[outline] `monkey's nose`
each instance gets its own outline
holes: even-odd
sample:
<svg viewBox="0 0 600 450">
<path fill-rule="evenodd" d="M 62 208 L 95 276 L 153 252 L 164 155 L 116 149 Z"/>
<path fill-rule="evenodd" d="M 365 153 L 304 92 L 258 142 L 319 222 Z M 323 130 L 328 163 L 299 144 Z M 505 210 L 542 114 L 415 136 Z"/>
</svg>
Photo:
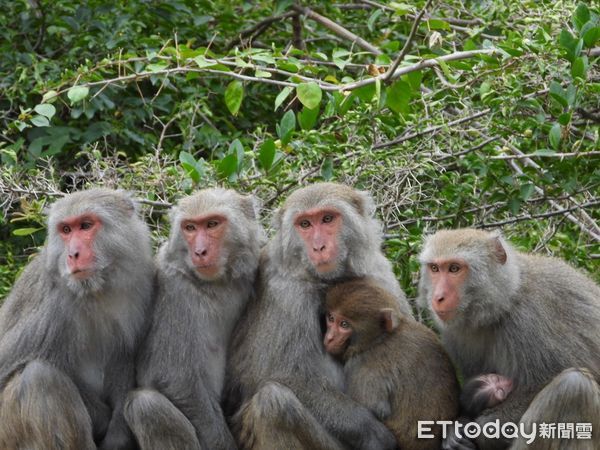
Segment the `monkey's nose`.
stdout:
<svg viewBox="0 0 600 450">
<path fill-rule="evenodd" d="M 207 254 L 207 249 L 203 249 L 201 250 L 196 250 L 195 253 L 197 256 L 206 256 Z"/>
<path fill-rule="evenodd" d="M 69 258 L 74 259 L 78 259 L 79 255 L 79 252 L 77 251 L 75 252 L 69 253 L 68 256 Z"/>
<path fill-rule="evenodd" d="M 324 245 L 320 246 L 322 247 L 317 248 L 313 247 L 313 251 L 317 252 L 321 252 L 325 250 L 326 246 Z"/>
</svg>

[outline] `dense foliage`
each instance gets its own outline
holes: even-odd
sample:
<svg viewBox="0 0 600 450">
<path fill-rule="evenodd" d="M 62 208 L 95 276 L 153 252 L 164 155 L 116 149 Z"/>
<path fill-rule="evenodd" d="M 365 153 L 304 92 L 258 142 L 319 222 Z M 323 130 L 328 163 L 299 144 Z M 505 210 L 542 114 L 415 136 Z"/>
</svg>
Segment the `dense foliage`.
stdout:
<svg viewBox="0 0 600 450">
<path fill-rule="evenodd" d="M 60 193 L 98 184 L 132 190 L 139 199 L 158 240 L 165 234 L 169 204 L 195 189 L 218 184 L 257 194 L 264 202 L 265 218 L 294 187 L 320 180 L 341 180 L 374 193 L 385 229 L 386 248 L 404 288 L 412 294 L 421 234 L 442 227 L 470 226 L 502 229 L 520 248 L 560 256 L 600 278 L 600 153 L 599 144 L 600 102 L 600 23 L 599 10 L 574 1 L 475 0 L 398 2 L 354 1 L 343 2 L 142 0 L 128 2 L 19 0 L 5 2 L 0 21 L 0 128 L 0 161 L 0 299 L 6 294 L 18 271 L 44 239 L 43 207 Z"/>
</svg>

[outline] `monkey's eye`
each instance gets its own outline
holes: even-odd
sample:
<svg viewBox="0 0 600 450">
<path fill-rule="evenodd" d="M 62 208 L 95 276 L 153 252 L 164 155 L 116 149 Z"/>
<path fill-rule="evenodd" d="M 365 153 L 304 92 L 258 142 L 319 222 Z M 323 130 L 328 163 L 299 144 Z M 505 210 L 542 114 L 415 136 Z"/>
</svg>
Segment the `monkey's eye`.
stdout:
<svg viewBox="0 0 600 450">
<path fill-rule="evenodd" d="M 300 224 L 300 227 L 305 229 L 309 228 L 311 224 L 309 220 L 305 219 L 301 221 L 300 220 L 299 226 Z"/>
<path fill-rule="evenodd" d="M 344 320 L 340 322 L 340 326 L 345 329 L 350 328 L 350 325 L 348 321 Z"/>
<path fill-rule="evenodd" d="M 80 228 L 82 230 L 87 230 L 92 228 L 92 223 L 88 221 L 85 221 L 81 223 Z"/>
<path fill-rule="evenodd" d="M 323 223 L 329 223 L 333 221 L 334 217 L 333 215 L 329 214 L 328 214 L 324 216 L 322 220 Z"/>
<path fill-rule="evenodd" d="M 209 220 L 207 223 L 207 228 L 213 228 L 219 225 L 219 222 L 216 220 Z"/>
<path fill-rule="evenodd" d="M 327 316 L 327 320 L 330 322 L 334 322 L 334 318 L 332 314 L 328 313 Z"/>
<path fill-rule="evenodd" d="M 61 229 L 61 231 L 63 234 L 67 234 L 71 232 L 71 227 L 67 225 L 63 225 Z"/>
<path fill-rule="evenodd" d="M 187 223 L 184 227 L 186 231 L 187 231 L 191 232 L 196 230 L 196 226 L 192 223 Z"/>
<path fill-rule="evenodd" d="M 449 266 L 449 272 L 454 273 L 456 273 L 460 271 L 461 267 L 460 265 L 454 263 Z"/>
<path fill-rule="evenodd" d="M 437 264 L 430 264 L 429 267 L 432 273 L 433 272 L 439 272 L 439 268 Z"/>
</svg>

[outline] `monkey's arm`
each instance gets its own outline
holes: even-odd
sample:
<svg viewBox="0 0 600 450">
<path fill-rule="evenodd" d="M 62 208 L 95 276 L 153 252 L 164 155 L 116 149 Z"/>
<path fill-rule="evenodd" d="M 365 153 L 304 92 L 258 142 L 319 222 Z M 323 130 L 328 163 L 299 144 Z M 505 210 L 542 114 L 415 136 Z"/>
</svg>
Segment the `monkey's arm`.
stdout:
<svg viewBox="0 0 600 450">
<path fill-rule="evenodd" d="M 395 449 L 395 439 L 389 431 L 369 410 L 334 388 L 323 383 L 316 386 L 311 386 L 307 389 L 306 383 L 299 384 L 299 380 L 287 382 L 300 400 L 326 429 L 336 437 L 353 448 L 368 449 Z"/>
<path fill-rule="evenodd" d="M 124 406 L 126 395 L 134 386 L 134 365 L 131 359 L 116 360 L 111 363 L 111 371 L 106 381 L 106 385 L 109 393 L 110 393 L 109 400 L 113 408 L 112 415 L 105 435 L 99 447 L 99 450 L 113 450 L 127 449 L 131 447 L 133 441 L 133 437 L 124 419 Z"/>
<path fill-rule="evenodd" d="M 357 364 L 353 364 L 354 361 L 350 360 L 346 364 L 344 371 L 347 385 L 346 391 L 348 396 L 356 402 L 370 410 L 379 420 L 384 421 L 392 414 L 391 397 L 391 387 L 389 382 L 386 378 L 376 375 L 370 370 L 361 370 L 362 367 L 370 367 L 370 365 L 360 362 Z"/>
</svg>

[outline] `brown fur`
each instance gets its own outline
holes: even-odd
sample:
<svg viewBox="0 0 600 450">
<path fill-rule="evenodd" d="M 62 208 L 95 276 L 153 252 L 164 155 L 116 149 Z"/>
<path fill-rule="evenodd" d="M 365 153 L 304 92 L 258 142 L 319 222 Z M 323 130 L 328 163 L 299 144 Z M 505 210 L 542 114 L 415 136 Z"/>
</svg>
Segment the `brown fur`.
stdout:
<svg viewBox="0 0 600 450">
<path fill-rule="evenodd" d="M 394 297 L 371 280 L 364 278 L 341 283 L 329 289 L 326 304 L 328 311 L 336 311 L 348 319 L 354 332 L 348 347 L 343 355 L 348 395 L 374 412 L 395 435 L 400 449 L 439 449 L 441 441 L 440 428 L 433 428 L 436 439 L 417 439 L 418 420 L 454 420 L 458 412 L 458 384 L 453 367 L 437 336 L 425 326 L 401 315 Z M 397 315 L 398 326 L 389 333 L 384 330 L 381 310 L 389 307 Z"/>
</svg>

